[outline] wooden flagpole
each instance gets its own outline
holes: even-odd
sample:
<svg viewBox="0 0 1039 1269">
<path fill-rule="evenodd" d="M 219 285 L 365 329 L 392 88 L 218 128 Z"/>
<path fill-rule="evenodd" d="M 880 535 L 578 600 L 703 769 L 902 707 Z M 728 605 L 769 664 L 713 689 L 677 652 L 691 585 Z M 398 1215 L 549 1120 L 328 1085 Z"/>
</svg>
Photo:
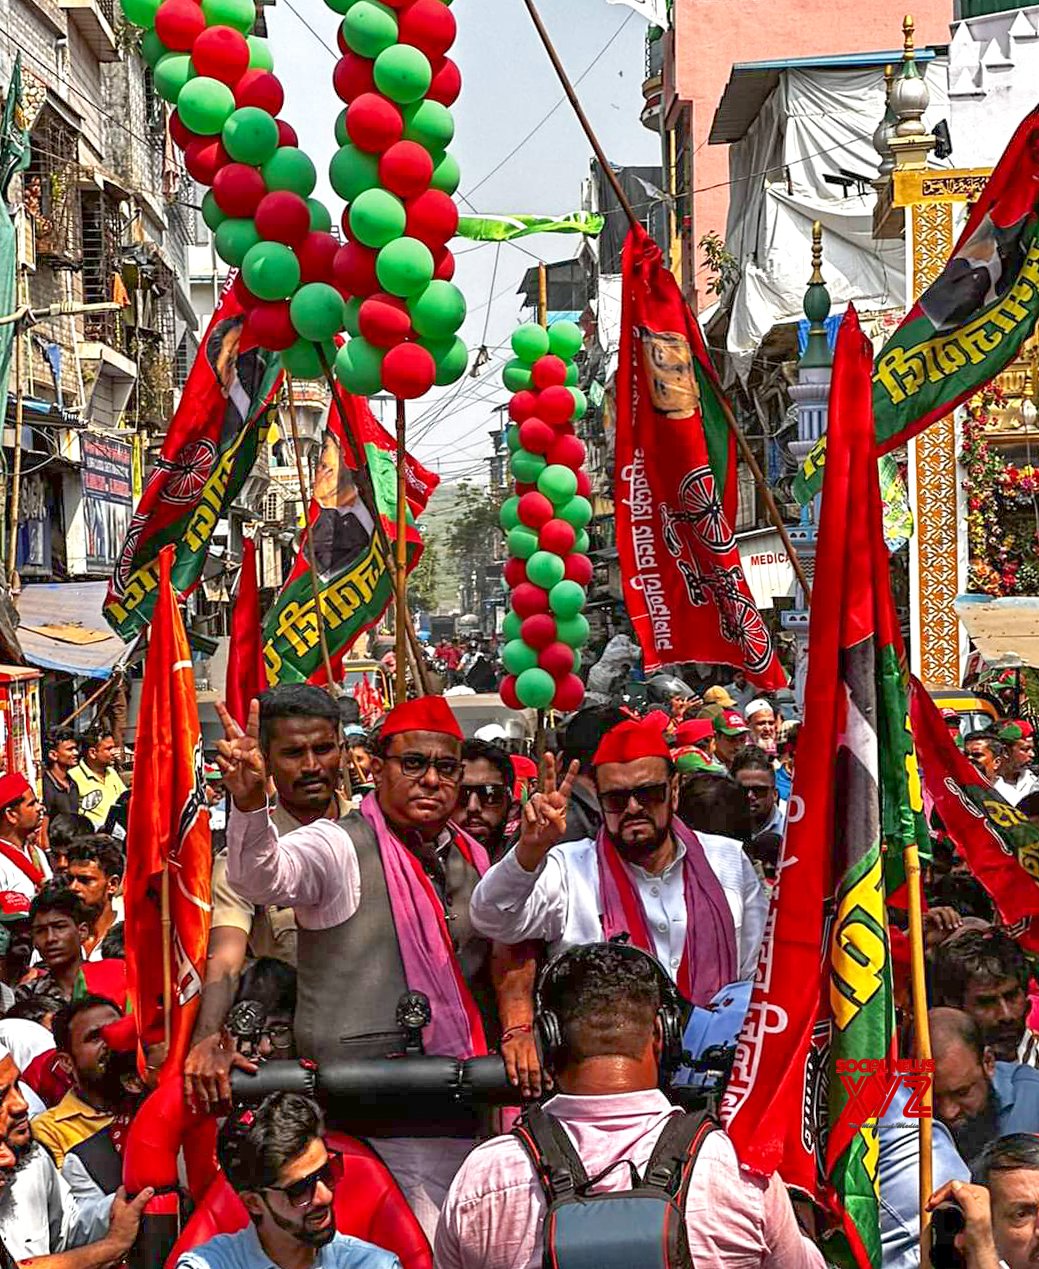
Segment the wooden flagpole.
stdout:
<svg viewBox="0 0 1039 1269">
<path fill-rule="evenodd" d="M 172 1012 L 173 1000 L 172 955 L 171 939 L 172 935 L 170 893 L 169 867 L 167 862 L 162 869 L 160 899 L 161 909 L 164 1036 L 168 1056 L 172 1035 Z"/>
<path fill-rule="evenodd" d="M 406 428 L 405 401 L 397 397 L 395 423 L 397 476 L 396 485 L 396 518 L 395 593 L 396 703 L 403 703 L 407 696 L 407 632 L 409 621 L 407 606 L 407 538 L 406 465 L 405 434 Z"/>
<path fill-rule="evenodd" d="M 589 120 L 585 113 L 539 13 L 534 0 L 523 0 L 562 86 L 594 152 L 601 169 L 609 183 L 632 227 L 640 224 L 615 172 L 607 159 Z M 811 588 L 800 560 L 761 468 L 727 401 L 719 395 L 719 403 L 741 455 L 751 471 L 757 488 L 771 520 L 782 541 L 807 604 L 811 603 Z"/>
<path fill-rule="evenodd" d="M 908 900 L 909 935 L 911 962 L 911 994 L 914 1028 L 914 1057 L 919 1061 L 929 1060 L 932 1056 L 929 1028 L 922 917 L 922 887 L 920 859 L 916 843 L 910 843 L 903 852 Z M 932 1096 L 931 1081 L 927 1080 L 921 1108 L 923 1113 L 918 1120 L 919 1132 L 920 1266 L 930 1266 L 930 1213 L 926 1204 L 933 1191 L 932 1120 Z"/>
</svg>

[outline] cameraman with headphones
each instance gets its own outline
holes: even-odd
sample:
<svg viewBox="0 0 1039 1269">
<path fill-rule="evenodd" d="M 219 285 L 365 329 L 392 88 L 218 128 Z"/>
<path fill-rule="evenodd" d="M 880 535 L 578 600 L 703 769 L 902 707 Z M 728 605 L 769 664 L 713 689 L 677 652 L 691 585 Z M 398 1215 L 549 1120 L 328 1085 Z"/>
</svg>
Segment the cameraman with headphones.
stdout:
<svg viewBox="0 0 1039 1269">
<path fill-rule="evenodd" d="M 741 1170 L 728 1136 L 704 1116 L 685 1116 L 660 1089 L 681 1058 L 682 1001 L 674 985 L 652 956 L 625 944 L 601 943 L 573 947 L 551 962 L 542 973 L 535 1000 L 535 1028 L 545 1067 L 553 1072 L 559 1093 L 539 1108 L 530 1108 L 512 1133 L 481 1144 L 466 1159 L 451 1185 L 435 1238 L 437 1269 L 523 1269 L 541 1262 L 549 1243 L 554 1263 L 566 1269 L 569 1250 L 578 1250 L 603 1269 L 646 1263 L 713 1269 L 757 1265 L 788 1269 L 823 1269 L 823 1256 L 799 1231 L 787 1192 L 776 1175 L 764 1182 Z M 661 1237 L 671 1241 L 665 1261 L 660 1262 Z M 677 1207 L 685 1222 L 666 1219 Z"/>
</svg>

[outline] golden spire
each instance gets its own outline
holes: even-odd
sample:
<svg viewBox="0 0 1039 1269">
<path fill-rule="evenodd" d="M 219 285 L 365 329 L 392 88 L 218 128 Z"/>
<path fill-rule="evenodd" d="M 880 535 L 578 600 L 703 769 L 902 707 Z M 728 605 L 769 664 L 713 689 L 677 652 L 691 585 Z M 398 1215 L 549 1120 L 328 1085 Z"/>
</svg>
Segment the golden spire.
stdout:
<svg viewBox="0 0 1039 1269">
<path fill-rule="evenodd" d="M 884 68 L 885 90 L 885 102 L 889 103 L 895 76 L 895 70 L 893 64 L 886 64 Z"/>
<path fill-rule="evenodd" d="M 822 238 L 822 226 L 820 221 L 816 220 L 812 226 L 812 272 L 808 285 L 824 284 L 824 279 L 821 272 L 821 267 L 823 255 Z"/>
<path fill-rule="evenodd" d="M 902 28 L 904 37 L 903 52 L 903 61 L 911 61 L 915 60 L 915 49 L 914 34 L 915 26 L 912 14 L 906 14 L 903 19 Z"/>
</svg>

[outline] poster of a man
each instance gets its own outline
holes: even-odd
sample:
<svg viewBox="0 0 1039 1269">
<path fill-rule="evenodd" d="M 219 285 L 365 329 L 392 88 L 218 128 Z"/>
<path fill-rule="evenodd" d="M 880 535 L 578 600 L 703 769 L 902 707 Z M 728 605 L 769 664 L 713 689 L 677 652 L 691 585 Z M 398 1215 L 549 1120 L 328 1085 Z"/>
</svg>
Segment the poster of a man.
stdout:
<svg viewBox="0 0 1039 1269">
<path fill-rule="evenodd" d="M 244 318 L 242 314 L 215 323 L 206 341 L 205 354 L 220 387 L 221 395 L 227 402 L 218 442 L 219 453 L 225 451 L 245 425 L 252 413 L 252 404 L 264 378 L 266 366 L 260 350 L 255 348 L 239 353 Z"/>
<path fill-rule="evenodd" d="M 343 462 L 339 439 L 327 429 L 315 475 L 313 495 L 320 508 L 312 529 L 314 557 L 317 569 L 322 578 L 328 578 L 344 571 L 368 549 L 375 529 L 374 513 L 365 502 L 355 481 L 353 470 Z"/>
</svg>

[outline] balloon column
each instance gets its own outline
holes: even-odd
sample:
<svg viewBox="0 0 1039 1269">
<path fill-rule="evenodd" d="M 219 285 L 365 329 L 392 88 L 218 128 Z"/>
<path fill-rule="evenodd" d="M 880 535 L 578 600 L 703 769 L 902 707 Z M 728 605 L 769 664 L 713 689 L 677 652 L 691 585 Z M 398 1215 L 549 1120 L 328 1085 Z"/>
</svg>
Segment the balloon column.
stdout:
<svg viewBox="0 0 1039 1269">
<path fill-rule="evenodd" d="M 560 321 L 546 329 L 534 324 L 518 327 L 511 337 L 514 357 L 503 370 L 504 385 L 513 393 L 509 407 L 508 445 L 516 492 L 502 506 L 500 517 L 510 553 L 503 573 L 511 592 L 511 606 L 504 623 L 503 662 L 508 673 L 498 690 L 508 706 L 569 711 L 579 708 L 585 691 L 578 675 L 580 648 L 588 641 L 589 625 L 582 613 L 592 575 L 586 527 L 592 515 L 589 478 L 583 469 L 585 450 L 572 425 L 586 413 L 587 401 L 577 385 L 577 371 L 573 359 L 583 343 L 580 329 L 572 322 Z"/>
<path fill-rule="evenodd" d="M 340 59 L 333 74 L 336 91 L 346 105 L 334 125 L 339 148 L 330 165 L 330 183 L 347 204 L 341 223 L 348 242 L 337 252 L 333 265 L 337 284 L 350 298 L 345 313 L 349 338 L 336 357 L 336 374 L 347 391 L 367 396 L 381 389 L 400 399 L 416 398 L 433 386 L 453 383 L 466 371 L 467 349 L 457 334 L 467 311 L 461 291 L 451 282 L 456 264 L 448 245 L 458 226 L 458 212 L 452 197 L 459 183 L 459 167 L 447 150 L 455 129 L 449 108 L 460 94 L 461 80 L 457 65 L 446 55 L 456 36 L 455 20 L 445 0 L 325 0 L 342 18 L 339 35 Z"/>
</svg>

